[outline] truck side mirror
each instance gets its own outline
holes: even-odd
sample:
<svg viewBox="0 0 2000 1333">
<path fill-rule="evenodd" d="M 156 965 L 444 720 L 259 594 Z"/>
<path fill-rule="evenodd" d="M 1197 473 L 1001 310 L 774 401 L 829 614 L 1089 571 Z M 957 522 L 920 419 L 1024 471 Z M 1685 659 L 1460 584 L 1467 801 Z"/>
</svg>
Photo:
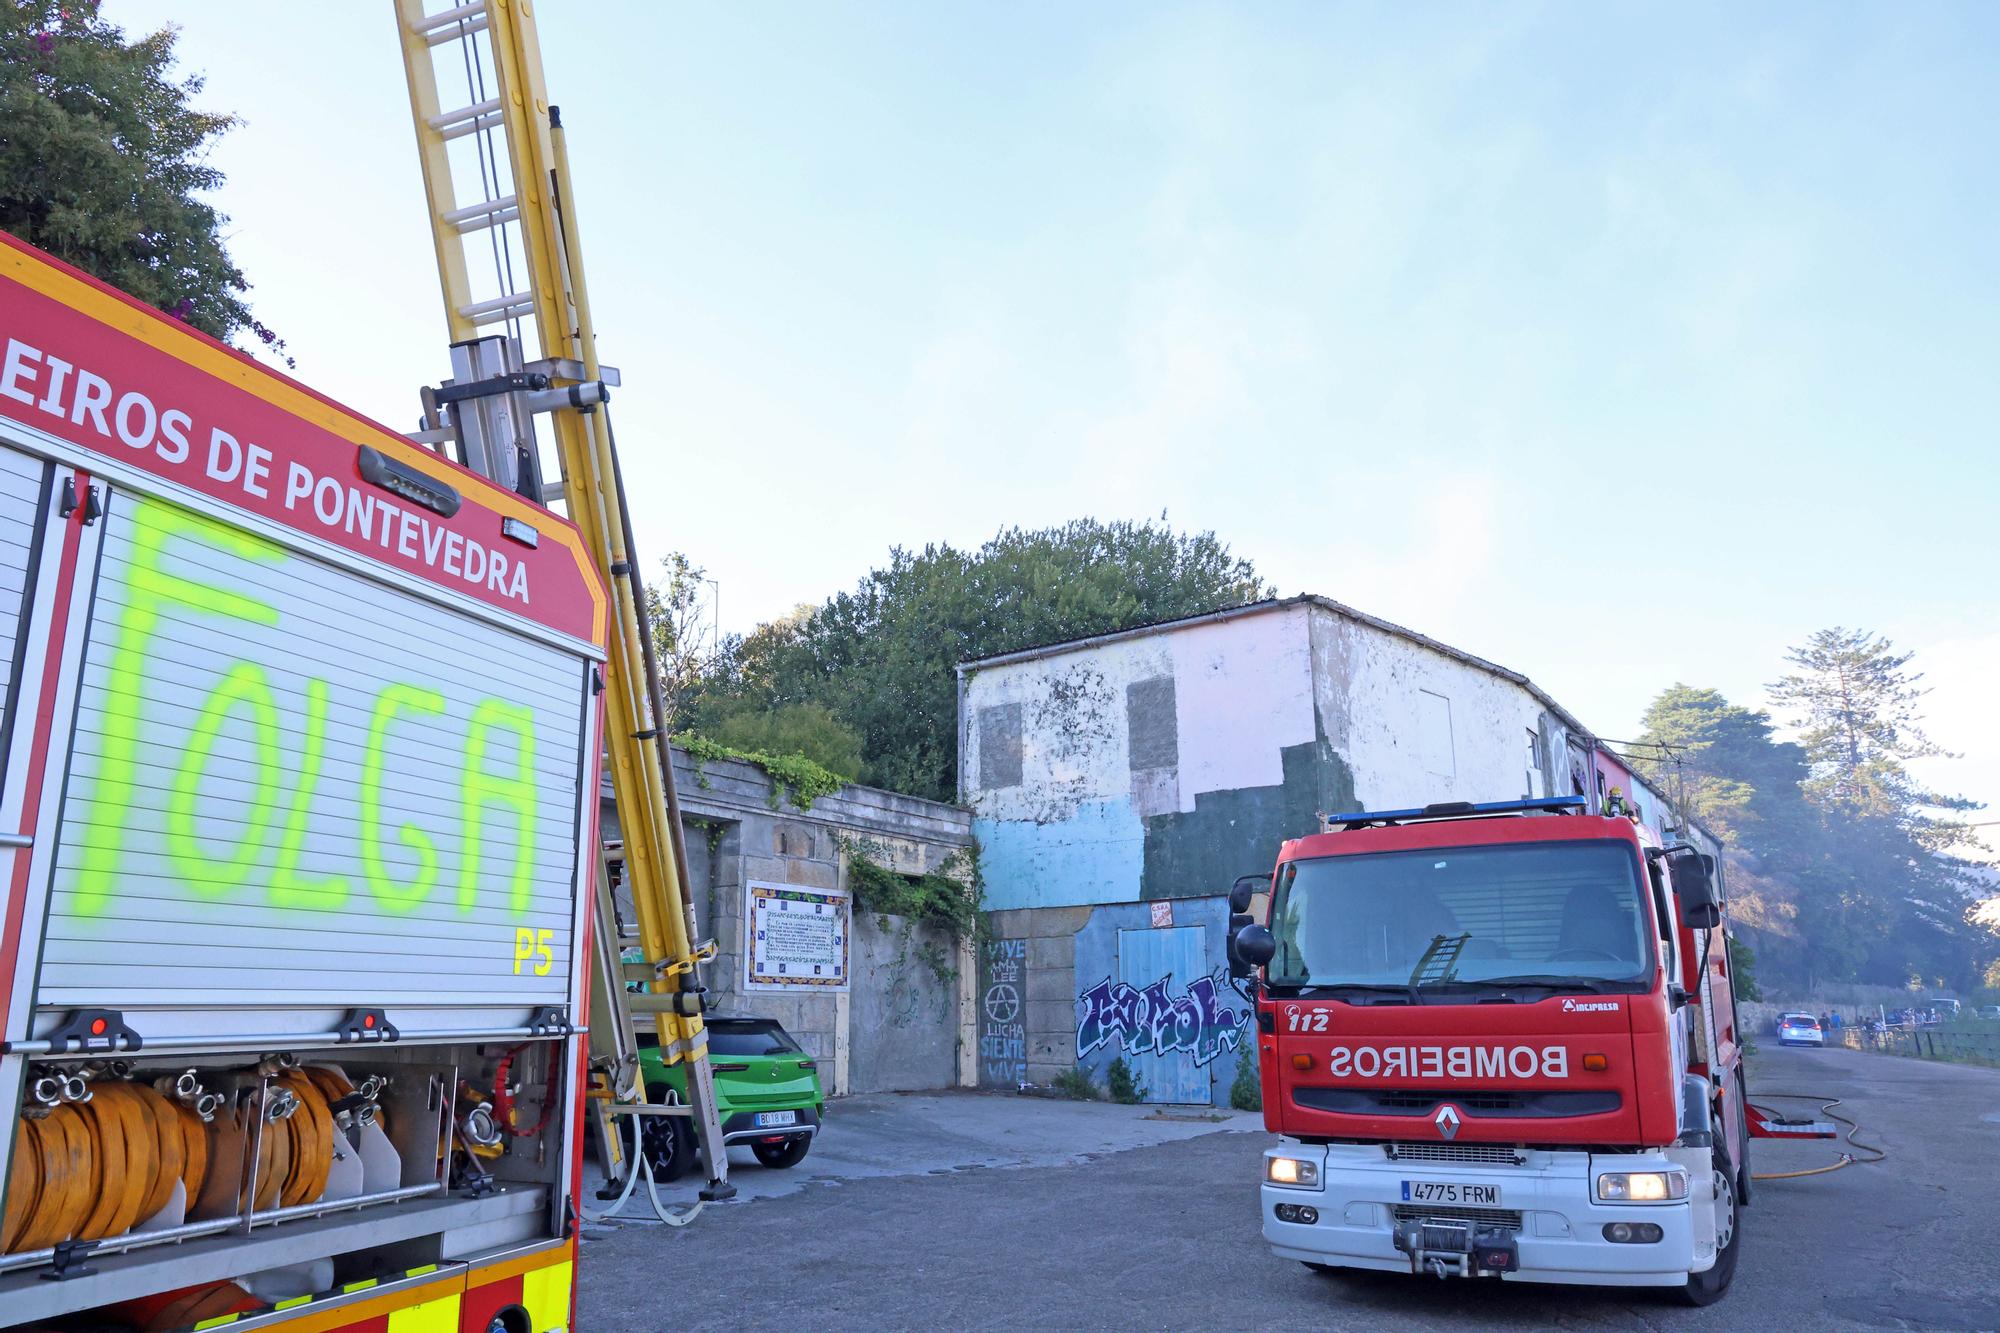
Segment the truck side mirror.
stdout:
<svg viewBox="0 0 2000 1333">
<path fill-rule="evenodd" d="M 1260 924 L 1252 923 L 1243 926 L 1233 935 L 1229 943 L 1230 966 L 1231 976 L 1240 979 L 1250 977 L 1256 968 L 1267 965 L 1275 955 L 1276 943 L 1270 931 Z"/>
<path fill-rule="evenodd" d="M 1252 874 L 1238 877 L 1233 883 L 1228 895 L 1229 911 L 1234 914 L 1241 914 L 1247 912 L 1255 894 L 1268 886 L 1270 876 L 1263 874 Z"/>
<path fill-rule="evenodd" d="M 1682 918 L 1693 929 L 1711 929 L 1721 925 L 1721 912 L 1713 877 L 1714 859 L 1691 848 L 1674 848 L 1666 856 Z"/>
</svg>

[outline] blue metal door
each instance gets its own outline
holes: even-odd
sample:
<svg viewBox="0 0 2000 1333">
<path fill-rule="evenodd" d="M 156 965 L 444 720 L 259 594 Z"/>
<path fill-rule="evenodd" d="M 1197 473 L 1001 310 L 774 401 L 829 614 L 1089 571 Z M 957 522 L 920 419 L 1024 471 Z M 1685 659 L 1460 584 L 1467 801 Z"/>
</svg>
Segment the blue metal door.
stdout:
<svg viewBox="0 0 2000 1333">
<path fill-rule="evenodd" d="M 1159 1001 L 1145 1007 L 1165 1010 L 1167 998 L 1178 996 L 1191 983 L 1207 975 L 1202 927 L 1201 926 L 1119 930 L 1118 965 L 1119 980 L 1143 997 L 1150 991 Z M 1211 1099 L 1209 1070 L 1196 1062 L 1196 1051 L 1177 1048 L 1170 1023 L 1145 1024 L 1145 1030 L 1128 1034 L 1124 1057 L 1143 1089 L 1143 1099 L 1150 1103 L 1207 1104 Z"/>
</svg>

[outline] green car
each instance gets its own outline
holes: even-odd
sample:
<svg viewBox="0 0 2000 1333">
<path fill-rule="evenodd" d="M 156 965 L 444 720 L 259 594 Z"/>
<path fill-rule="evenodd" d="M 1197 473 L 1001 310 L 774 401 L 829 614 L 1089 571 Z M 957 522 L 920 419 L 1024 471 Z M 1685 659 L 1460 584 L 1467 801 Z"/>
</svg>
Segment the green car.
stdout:
<svg viewBox="0 0 2000 1333">
<path fill-rule="evenodd" d="M 775 1019 L 708 1014 L 704 1019 L 719 1116 L 726 1144 L 747 1144 L 762 1165 L 772 1168 L 791 1168 L 806 1156 L 822 1124 L 825 1100 L 813 1061 Z M 683 1117 L 644 1117 L 641 1143 L 656 1180 L 665 1181 L 679 1177 L 695 1161 L 696 1147 L 692 1125 Z M 686 1102 L 687 1096 L 685 1065 L 662 1063 L 654 1034 L 639 1032 L 640 1069 L 649 1102 Z"/>
</svg>

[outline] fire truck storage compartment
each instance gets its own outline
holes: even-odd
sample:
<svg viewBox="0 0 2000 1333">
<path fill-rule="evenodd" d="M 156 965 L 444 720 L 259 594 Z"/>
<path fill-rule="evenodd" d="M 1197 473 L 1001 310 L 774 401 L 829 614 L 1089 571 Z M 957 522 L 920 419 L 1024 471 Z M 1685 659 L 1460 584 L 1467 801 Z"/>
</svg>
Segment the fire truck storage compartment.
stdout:
<svg viewBox="0 0 2000 1333">
<path fill-rule="evenodd" d="M 55 1282 L 48 1247 L 0 1255 L 0 1308 L 7 1319 L 46 1318 L 208 1282 L 236 1281 L 267 1301 L 285 1300 L 394 1276 L 497 1247 L 527 1244 L 561 1235 L 562 1125 L 576 1038 L 527 1042 L 305 1051 L 291 1070 L 256 1055 L 133 1058 L 107 1070 L 94 1062 L 39 1065 L 36 1071 L 96 1071 L 88 1082 L 100 1112 L 119 1089 L 139 1084 L 160 1090 L 159 1103 L 212 1112 L 198 1134 L 208 1146 L 205 1163 L 182 1156 L 182 1182 L 163 1191 L 169 1203 L 137 1224 L 105 1234 L 73 1260 L 76 1272 Z M 516 1133 L 491 1125 L 505 1144 L 467 1151 L 466 1116 L 489 1099 L 499 1060 L 509 1059 L 508 1082 L 519 1087 Z M 273 1120 L 259 1114 L 285 1087 L 321 1091 L 323 1097 Z M 301 1141 L 310 1136 L 332 1154 L 315 1158 L 321 1172 L 310 1186 L 298 1186 Z M 65 1104 L 29 1117 L 40 1127 L 85 1114 L 90 1104 Z M 323 1121 L 329 1104 L 344 1108 Z M 190 1201 L 187 1181 L 200 1180 Z"/>
<path fill-rule="evenodd" d="M 122 491 L 109 498 L 36 994 L 43 1016 L 86 1007 L 120 1010 L 147 1036 L 244 1029 L 260 1010 L 316 1010 L 315 1031 L 358 1003 L 385 1009 L 404 1027 L 514 1027 L 539 1007 L 569 1004 L 588 675 L 584 658 L 167 503 Z"/>
</svg>

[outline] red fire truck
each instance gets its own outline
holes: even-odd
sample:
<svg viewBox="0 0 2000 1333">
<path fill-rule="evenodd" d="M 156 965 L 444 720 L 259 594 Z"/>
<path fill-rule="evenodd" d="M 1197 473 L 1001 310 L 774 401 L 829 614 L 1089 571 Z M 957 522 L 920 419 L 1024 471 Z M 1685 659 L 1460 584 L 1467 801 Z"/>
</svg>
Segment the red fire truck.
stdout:
<svg viewBox="0 0 2000 1333">
<path fill-rule="evenodd" d="M 558 516 L 0 233 L 0 1326 L 539 1333 L 572 1327 L 589 922 L 594 887 L 607 594 L 576 528 Z"/>
<path fill-rule="evenodd" d="M 1319 1269 L 1353 1268 L 1561 1283 L 1678 1288 L 1696 1305 L 1718 1300 L 1733 1278 L 1749 1178 L 1742 1067 L 1715 861 L 1690 845 L 1663 843 L 1633 818 L 1587 814 L 1582 797 L 1339 815 L 1321 832 L 1284 843 L 1274 873 L 1238 882 L 1233 892 L 1232 967 L 1256 981 L 1259 1065 L 1267 1127 L 1283 1138 L 1263 1159 L 1262 1227 L 1275 1253 Z M 1268 892 L 1261 921 L 1248 914 L 1255 895 Z"/>
</svg>

